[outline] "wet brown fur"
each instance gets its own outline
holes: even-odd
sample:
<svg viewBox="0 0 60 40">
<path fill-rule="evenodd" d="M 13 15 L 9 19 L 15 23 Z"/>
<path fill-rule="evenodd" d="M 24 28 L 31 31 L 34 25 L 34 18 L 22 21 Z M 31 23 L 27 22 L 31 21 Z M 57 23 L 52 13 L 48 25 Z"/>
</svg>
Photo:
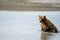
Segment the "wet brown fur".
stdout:
<svg viewBox="0 0 60 40">
<path fill-rule="evenodd" d="M 47 16 L 39 16 L 39 20 L 41 24 L 41 30 L 45 32 L 52 32 L 57 33 L 58 31 L 56 27 L 53 23 L 50 23 L 52 22 L 45 17 Z"/>
</svg>

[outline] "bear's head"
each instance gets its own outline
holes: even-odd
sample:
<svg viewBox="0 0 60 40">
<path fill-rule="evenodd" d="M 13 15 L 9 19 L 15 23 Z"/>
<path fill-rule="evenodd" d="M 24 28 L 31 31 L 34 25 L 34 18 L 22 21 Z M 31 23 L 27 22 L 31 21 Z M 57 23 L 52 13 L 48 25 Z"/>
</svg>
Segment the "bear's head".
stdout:
<svg viewBox="0 0 60 40">
<path fill-rule="evenodd" d="M 39 21 L 44 23 L 46 20 L 46 16 L 40 16 L 39 14 Z"/>
</svg>

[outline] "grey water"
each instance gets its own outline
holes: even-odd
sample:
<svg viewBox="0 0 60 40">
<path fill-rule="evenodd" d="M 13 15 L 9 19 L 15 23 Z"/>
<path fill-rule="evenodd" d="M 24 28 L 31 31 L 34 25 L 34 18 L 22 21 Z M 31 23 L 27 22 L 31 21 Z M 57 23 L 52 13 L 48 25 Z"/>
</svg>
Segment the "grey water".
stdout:
<svg viewBox="0 0 60 40">
<path fill-rule="evenodd" d="M 58 11 L 46 11 L 48 12 L 43 11 L 39 12 L 39 11 L 34 12 L 30 11 L 26 12 L 28 11 L 22 12 L 24 11 L 0 11 L 0 40 L 60 40 L 60 33 L 55 33 L 41 32 L 40 28 L 41 30 L 39 21 L 38 16 L 40 15 L 44 15 L 53 23 L 54 23 L 58 30 L 59 32 L 60 30 L 60 12 Z"/>
</svg>

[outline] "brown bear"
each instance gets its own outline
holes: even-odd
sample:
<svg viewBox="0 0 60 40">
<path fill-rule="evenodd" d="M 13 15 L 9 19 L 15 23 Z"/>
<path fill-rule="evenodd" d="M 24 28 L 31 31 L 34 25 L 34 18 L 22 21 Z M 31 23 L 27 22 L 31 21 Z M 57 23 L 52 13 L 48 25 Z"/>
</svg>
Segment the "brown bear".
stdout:
<svg viewBox="0 0 60 40">
<path fill-rule="evenodd" d="M 46 18 L 46 16 L 40 16 L 39 14 L 39 20 L 41 24 L 41 30 L 44 32 L 50 32 L 57 33 L 58 31 L 56 27 L 51 21 Z"/>
</svg>

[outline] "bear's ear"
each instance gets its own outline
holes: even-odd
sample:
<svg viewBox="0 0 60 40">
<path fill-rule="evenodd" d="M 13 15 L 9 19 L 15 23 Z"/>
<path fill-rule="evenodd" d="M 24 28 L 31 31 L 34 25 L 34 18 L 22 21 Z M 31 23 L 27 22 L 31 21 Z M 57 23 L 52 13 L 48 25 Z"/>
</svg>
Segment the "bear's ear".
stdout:
<svg viewBox="0 0 60 40">
<path fill-rule="evenodd" d="M 40 18 L 40 15 L 39 16 Z"/>
<path fill-rule="evenodd" d="M 44 16 L 44 19 L 46 19 L 46 16 Z"/>
</svg>

